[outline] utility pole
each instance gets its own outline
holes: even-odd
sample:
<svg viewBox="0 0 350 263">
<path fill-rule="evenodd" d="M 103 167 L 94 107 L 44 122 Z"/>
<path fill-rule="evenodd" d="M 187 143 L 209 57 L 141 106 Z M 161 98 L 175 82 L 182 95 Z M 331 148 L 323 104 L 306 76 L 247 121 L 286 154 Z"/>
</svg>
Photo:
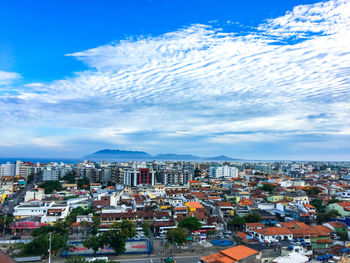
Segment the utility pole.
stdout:
<svg viewBox="0 0 350 263">
<path fill-rule="evenodd" d="M 51 240 L 52 234 L 50 231 L 49 236 L 49 248 L 48 253 L 49 251 L 49 256 L 48 263 L 51 263 Z"/>
</svg>

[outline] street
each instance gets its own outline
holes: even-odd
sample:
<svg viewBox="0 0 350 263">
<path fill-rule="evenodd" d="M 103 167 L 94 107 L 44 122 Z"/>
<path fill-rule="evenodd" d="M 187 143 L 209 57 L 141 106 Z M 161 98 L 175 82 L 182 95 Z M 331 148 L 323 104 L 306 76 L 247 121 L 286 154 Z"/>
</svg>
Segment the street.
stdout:
<svg viewBox="0 0 350 263">
<path fill-rule="evenodd" d="M 164 258 L 141 258 L 141 255 L 140 258 L 128 259 L 121 259 L 117 258 L 109 259 L 116 262 L 135 263 L 161 263 L 165 262 L 161 260 Z M 177 257 L 174 257 L 177 263 L 197 263 L 199 259 L 199 256 L 181 256 Z M 51 260 L 52 263 L 64 263 L 65 258 L 56 258 Z M 48 260 L 45 260 L 41 262 L 48 262 Z"/>
</svg>

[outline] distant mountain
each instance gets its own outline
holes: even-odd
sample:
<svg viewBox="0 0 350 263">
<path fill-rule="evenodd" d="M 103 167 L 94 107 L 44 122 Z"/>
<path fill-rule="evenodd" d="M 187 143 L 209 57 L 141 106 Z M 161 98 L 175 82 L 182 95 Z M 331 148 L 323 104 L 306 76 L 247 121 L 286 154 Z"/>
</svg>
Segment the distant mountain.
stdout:
<svg viewBox="0 0 350 263">
<path fill-rule="evenodd" d="M 159 154 L 154 157 L 154 158 L 158 160 L 198 160 L 202 158 L 197 156 L 191 155 L 186 155 L 168 154 Z"/>
<path fill-rule="evenodd" d="M 105 150 L 101 150 L 89 155 L 82 157 L 91 160 L 113 160 L 111 159 L 118 160 L 172 160 L 195 161 L 193 160 L 202 161 L 228 161 L 241 160 L 228 157 L 223 155 L 214 157 L 200 157 L 192 155 L 186 155 L 170 154 L 172 153 L 166 154 L 160 154 L 153 156 L 145 152 L 141 151 L 136 151 L 114 150 L 107 149 Z"/>
<path fill-rule="evenodd" d="M 104 159 L 152 159 L 153 157 L 147 153 L 142 151 L 131 151 L 117 150 L 113 150 L 108 149 L 104 150 L 101 150 L 94 153 L 90 155 L 85 156 L 84 158 L 97 159 L 101 160 Z"/>
<path fill-rule="evenodd" d="M 228 161 L 235 160 L 239 160 L 241 159 L 237 159 L 225 156 L 226 155 L 221 155 L 219 156 L 212 157 L 208 157 L 204 158 L 207 160 L 211 160 L 213 161 L 217 160 L 221 161 L 225 160 Z"/>
</svg>

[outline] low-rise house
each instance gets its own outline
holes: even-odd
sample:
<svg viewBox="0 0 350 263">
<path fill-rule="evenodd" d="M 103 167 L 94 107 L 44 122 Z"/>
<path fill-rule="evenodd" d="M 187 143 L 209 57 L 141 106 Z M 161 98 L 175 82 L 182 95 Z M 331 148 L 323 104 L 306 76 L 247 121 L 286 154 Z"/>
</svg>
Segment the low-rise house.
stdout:
<svg viewBox="0 0 350 263">
<path fill-rule="evenodd" d="M 268 228 L 250 230 L 252 231 L 251 232 L 255 238 L 256 238 L 261 242 L 263 243 L 268 242 L 278 242 L 283 240 L 284 241 L 292 241 L 293 239 L 293 234 L 291 230 L 285 227 L 266 227 Z"/>
<path fill-rule="evenodd" d="M 42 201 L 41 200 L 43 199 L 44 195 L 44 189 L 40 188 L 35 188 L 31 190 L 28 190 L 25 195 L 24 201 L 27 202 L 31 201 L 29 200 L 34 200 L 34 199 Z"/>
<path fill-rule="evenodd" d="M 332 222 L 324 223 L 323 225 L 329 228 L 335 232 L 338 233 L 343 233 L 348 231 L 348 227 L 344 223 L 336 221 L 334 221 Z"/>
<path fill-rule="evenodd" d="M 137 221 L 138 220 L 142 221 L 146 220 L 148 221 L 165 222 L 170 221 L 171 217 L 169 213 L 168 212 L 164 212 L 156 211 L 150 210 L 152 211 L 138 211 L 134 212 L 114 213 L 101 213 L 100 218 L 102 223 L 109 223 L 120 222 L 125 219 L 133 221 Z"/>
<path fill-rule="evenodd" d="M 253 230 L 259 230 L 265 228 L 265 225 L 261 223 L 245 223 L 245 229 L 248 233 L 249 232 Z"/>
<path fill-rule="evenodd" d="M 339 202 L 337 203 L 333 203 L 328 205 L 326 209 L 327 212 L 331 210 L 335 210 L 343 217 L 345 217 L 350 216 L 350 202 Z"/>
<path fill-rule="evenodd" d="M 233 205 L 229 202 L 218 202 L 217 205 L 220 210 L 222 213 L 224 218 L 228 218 L 234 216 L 234 209 Z"/>
<path fill-rule="evenodd" d="M 204 263 L 216 263 L 220 262 L 229 263 L 255 263 L 257 260 L 259 253 L 259 252 L 243 245 L 238 246 L 226 249 L 216 253 L 205 256 L 200 258 L 199 262 Z"/>
</svg>

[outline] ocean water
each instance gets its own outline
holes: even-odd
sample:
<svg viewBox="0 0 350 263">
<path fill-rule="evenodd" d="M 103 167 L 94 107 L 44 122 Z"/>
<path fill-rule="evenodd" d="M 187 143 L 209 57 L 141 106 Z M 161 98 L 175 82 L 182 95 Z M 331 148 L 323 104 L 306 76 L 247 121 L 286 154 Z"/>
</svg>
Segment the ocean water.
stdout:
<svg viewBox="0 0 350 263">
<path fill-rule="evenodd" d="M 0 157 L 0 164 L 7 163 L 7 162 L 14 163 L 18 160 L 20 160 L 23 162 L 27 162 L 38 163 L 36 162 L 43 163 L 55 162 L 59 163 L 62 162 L 66 164 L 75 164 L 80 162 L 84 160 L 85 159 L 79 158 L 24 158 L 26 157 L 10 158 Z"/>
</svg>

